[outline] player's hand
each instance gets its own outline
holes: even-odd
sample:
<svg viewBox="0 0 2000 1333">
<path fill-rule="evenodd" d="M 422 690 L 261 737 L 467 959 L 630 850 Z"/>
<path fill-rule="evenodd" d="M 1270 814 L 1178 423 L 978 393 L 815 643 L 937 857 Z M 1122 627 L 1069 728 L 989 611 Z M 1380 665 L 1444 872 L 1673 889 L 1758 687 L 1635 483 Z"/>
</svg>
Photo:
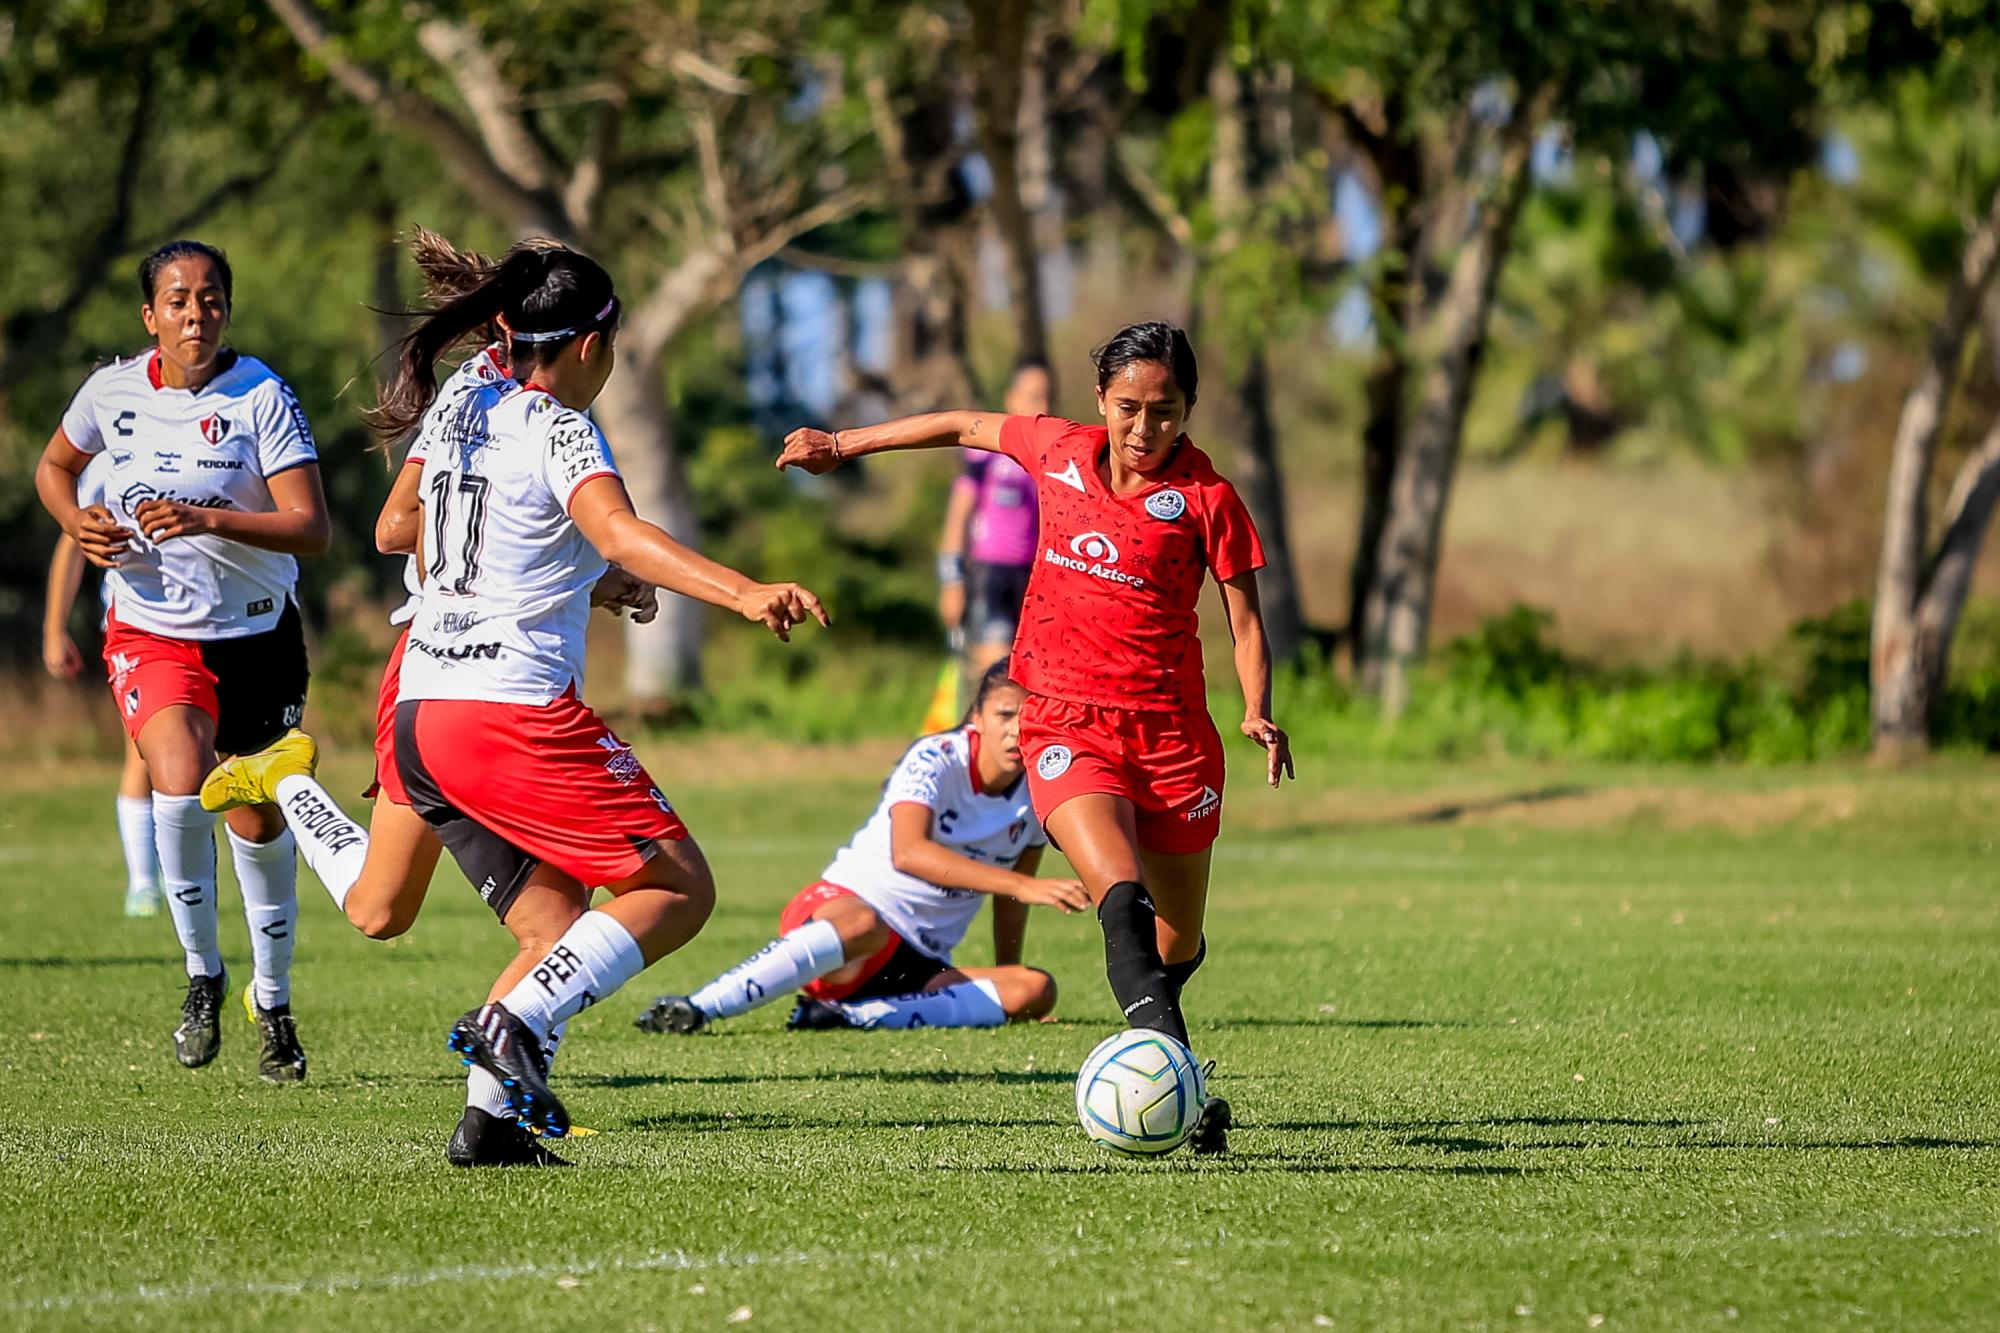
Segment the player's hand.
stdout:
<svg viewBox="0 0 2000 1333">
<path fill-rule="evenodd" d="M 963 623 L 967 601 L 965 586 L 963 582 L 945 583 L 940 589 L 939 606 L 941 618 L 948 631 L 958 631 Z"/>
<path fill-rule="evenodd" d="M 818 598 L 809 590 L 795 583 L 755 584 L 739 600 L 737 609 L 746 619 L 763 623 L 782 641 L 789 642 L 790 629 L 811 617 L 824 626 L 830 625 L 830 620 Z"/>
<path fill-rule="evenodd" d="M 92 505 L 79 510 L 77 530 L 70 534 L 90 563 L 105 568 L 117 568 L 135 534 L 117 522 L 103 505 Z"/>
<path fill-rule="evenodd" d="M 790 433 L 785 439 L 783 449 L 776 462 L 776 468 L 797 467 L 813 475 L 823 475 L 839 465 L 842 460 L 834 434 L 812 428 L 800 428 Z"/>
<path fill-rule="evenodd" d="M 1027 883 L 1014 895 L 1018 900 L 1029 905 L 1054 907 L 1066 914 L 1075 914 L 1091 907 L 1090 896 L 1080 881 L 1073 879 L 1051 879 L 1024 877 Z"/>
<path fill-rule="evenodd" d="M 631 614 L 631 619 L 640 624 L 650 623 L 658 615 L 658 597 L 656 588 L 617 566 L 609 566 L 593 588 L 591 596 L 592 604 L 609 610 L 616 615 Z"/>
<path fill-rule="evenodd" d="M 1273 788 L 1279 787 L 1281 776 L 1297 780 L 1287 734 L 1265 717 L 1248 717 L 1241 725 L 1242 732 L 1263 747 L 1267 753 L 1267 783 Z"/>
<path fill-rule="evenodd" d="M 156 544 L 178 537 L 202 535 L 213 531 L 213 514 L 211 510 L 164 498 L 154 498 L 141 503 L 132 513 L 147 539 Z"/>
<path fill-rule="evenodd" d="M 82 672 L 84 664 L 82 654 L 72 637 L 64 631 L 44 638 L 44 666 L 50 676 L 59 679 L 74 679 Z"/>
</svg>

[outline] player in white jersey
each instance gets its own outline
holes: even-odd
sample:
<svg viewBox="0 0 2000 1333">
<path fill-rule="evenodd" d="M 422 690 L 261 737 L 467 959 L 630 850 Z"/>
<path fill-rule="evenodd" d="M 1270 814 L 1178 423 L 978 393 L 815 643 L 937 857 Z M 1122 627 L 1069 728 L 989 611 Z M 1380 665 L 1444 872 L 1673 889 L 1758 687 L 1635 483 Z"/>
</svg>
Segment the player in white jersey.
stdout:
<svg viewBox="0 0 2000 1333">
<path fill-rule="evenodd" d="M 258 750 L 300 721 L 308 676 L 302 627 L 293 597 L 297 555 L 323 552 L 331 531 L 312 438 L 298 401 L 274 371 L 221 342 L 230 316 L 231 272 L 221 251 L 194 241 L 175 241 L 140 263 L 141 314 L 156 343 L 150 352 L 99 369 L 79 390 L 41 457 L 35 480 L 44 505 L 91 562 L 109 569 L 112 600 L 104 650 L 113 696 L 151 774 L 158 860 L 190 979 L 175 1040 L 177 1058 L 190 1068 L 210 1062 L 220 1046 L 219 1010 L 228 985 L 218 942 L 213 816 L 195 794 L 219 755 Z M 226 823 L 250 929 L 255 974 L 244 1001 L 263 1038 L 260 1072 L 273 1082 L 303 1079 L 306 1065 L 290 1012 L 290 967 L 296 920 L 294 844 L 278 811 L 266 806 L 233 812 Z M 98 454 L 111 460 L 102 504 L 79 505 L 77 477 Z"/>
<path fill-rule="evenodd" d="M 611 373 L 619 304 L 605 271 L 576 252 L 551 247 L 509 253 L 490 280 L 432 313 L 403 343 L 398 372 L 377 408 L 378 428 L 399 436 L 420 420 L 436 396 L 434 365 L 442 351 L 492 320 L 505 320 L 516 384 L 487 386 L 450 412 L 424 461 L 420 547 L 425 583 L 403 667 L 395 729 L 395 766 L 412 801 L 516 939 L 520 951 L 479 1005 L 452 1026 L 450 1045 L 491 1076 L 498 1104 L 478 1105 L 474 1089 L 446 1152 L 456 1165 L 552 1162 L 523 1130 L 558 1138 L 569 1131 L 569 1114 L 548 1087 L 545 1045 L 567 1020 L 694 936 L 713 907 L 714 882 L 700 850 L 638 759 L 581 700 L 584 625 L 591 590 L 611 561 L 645 582 L 737 611 L 783 637 L 809 616 L 826 622 L 816 596 L 794 584 L 759 584 L 686 548 L 635 514 L 602 436 L 583 414 Z M 299 835 L 305 856 L 339 904 L 366 863 L 368 840 L 303 769 L 274 764 L 258 769 Z M 611 900 L 589 909 L 589 889 L 602 886 Z"/>
<path fill-rule="evenodd" d="M 986 898 L 1051 906 L 1069 914 L 1090 906 L 1078 880 L 1035 878 L 1047 841 L 1029 800 L 1019 746 L 1019 712 L 1026 693 L 1008 677 L 1004 657 L 984 672 L 965 723 L 956 730 L 923 737 L 910 747 L 889 777 L 873 814 L 813 883 L 793 898 L 780 917 L 780 936 L 690 995 L 662 995 L 635 1020 L 643 1030 L 686 1034 L 800 991 L 789 1027 L 994 1027 L 1012 1018 L 1043 1018 L 1053 1007 L 1057 988 L 1047 972 L 1017 964 L 983 968 L 955 968 L 951 957 Z"/>
<path fill-rule="evenodd" d="M 124 915 L 143 919 L 157 916 L 161 902 L 152 814 L 152 792 L 144 761 L 129 733 L 124 736 L 124 755 L 115 806 L 117 826 L 128 875 L 124 899 Z M 58 538 L 52 553 L 46 588 L 43 640 L 44 667 L 52 677 L 71 681 L 82 674 L 86 660 L 69 631 L 69 622 L 81 585 L 86 560 L 77 544 L 66 535 Z M 103 502 L 101 481 L 110 464 L 101 454 L 86 467 L 78 482 L 78 505 L 85 507 Z M 107 584 L 101 591 L 103 606 L 109 608 L 110 590 Z"/>
</svg>

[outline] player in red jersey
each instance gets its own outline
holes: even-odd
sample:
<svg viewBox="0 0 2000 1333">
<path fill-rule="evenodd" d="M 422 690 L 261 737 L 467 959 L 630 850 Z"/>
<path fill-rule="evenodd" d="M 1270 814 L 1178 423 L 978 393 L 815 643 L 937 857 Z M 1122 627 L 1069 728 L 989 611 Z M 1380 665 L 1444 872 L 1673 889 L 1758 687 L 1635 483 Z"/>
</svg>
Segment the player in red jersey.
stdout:
<svg viewBox="0 0 2000 1333">
<path fill-rule="evenodd" d="M 788 436 L 777 465 L 822 474 L 849 458 L 888 450 L 962 445 L 1006 454 L 1035 477 L 1040 507 L 1039 551 L 1012 654 L 1013 674 L 1030 692 L 1020 728 L 1035 810 L 1097 903 L 1111 988 L 1128 1022 L 1188 1040 L 1179 995 L 1205 955 L 1202 927 L 1225 780 L 1221 741 L 1207 712 L 1196 606 L 1204 579 L 1213 576 L 1222 590 L 1245 707 L 1241 731 L 1266 750 L 1265 777 L 1272 787 L 1294 772 L 1287 738 L 1271 719 L 1271 661 L 1254 577 L 1264 555 L 1241 498 L 1181 430 L 1197 396 L 1197 361 L 1182 330 L 1150 322 L 1123 329 L 1095 353 L 1097 400 L 1105 425 L 967 411 L 932 413 L 854 430 L 799 429 Z M 1197 1153 L 1225 1152 L 1230 1109 L 1212 1097 L 1193 1138 Z"/>
</svg>

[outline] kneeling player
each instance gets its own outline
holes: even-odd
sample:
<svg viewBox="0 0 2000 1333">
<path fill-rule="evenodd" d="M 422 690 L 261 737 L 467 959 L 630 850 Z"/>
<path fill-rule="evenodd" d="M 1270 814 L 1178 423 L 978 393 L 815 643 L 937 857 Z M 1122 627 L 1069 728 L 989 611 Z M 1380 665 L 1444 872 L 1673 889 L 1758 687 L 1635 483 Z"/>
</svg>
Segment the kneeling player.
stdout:
<svg viewBox="0 0 2000 1333">
<path fill-rule="evenodd" d="M 804 992 L 789 1022 L 793 1028 L 983 1027 L 1047 1015 L 1055 1004 L 1055 982 L 1046 972 L 1014 963 L 990 968 L 955 968 L 950 959 L 986 895 L 1008 903 L 1052 905 L 1069 914 L 1090 906 L 1079 881 L 1035 878 L 1046 840 L 1028 797 L 1019 747 L 1019 715 L 1025 696 L 1002 660 L 986 670 L 964 727 L 918 740 L 898 763 L 871 818 L 835 857 L 820 879 L 796 896 L 781 915 L 781 936 L 689 996 L 663 995 L 638 1018 L 637 1026 L 653 1032 L 694 1033 L 716 1019 L 739 1015 L 794 991 Z"/>
</svg>

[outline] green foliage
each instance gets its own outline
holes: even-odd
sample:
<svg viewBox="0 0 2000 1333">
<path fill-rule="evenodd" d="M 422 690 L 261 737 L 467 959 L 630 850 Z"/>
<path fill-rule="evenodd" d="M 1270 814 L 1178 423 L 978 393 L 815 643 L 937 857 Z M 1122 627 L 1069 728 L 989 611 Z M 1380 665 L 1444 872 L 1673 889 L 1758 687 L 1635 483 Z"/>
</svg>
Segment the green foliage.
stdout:
<svg viewBox="0 0 2000 1333">
<path fill-rule="evenodd" d="M 1576 660 L 1549 643 L 1550 616 L 1525 606 L 1486 622 L 1478 632 L 1447 645 L 1423 677 L 1408 711 L 1396 726 L 1386 726 L 1372 704 L 1351 694 L 1325 669 L 1297 669 L 1277 687 L 1279 717 L 1303 750 L 1404 759 L 1460 759 L 1499 754 L 1530 758 L 1660 762 L 1796 763 L 1863 753 L 1869 742 L 1869 611 L 1858 602 L 1796 626 L 1773 656 L 1730 664 L 1683 660 L 1657 670 L 1601 668 Z M 1933 737 L 1941 746 L 2000 751 L 2000 653 L 1976 652 L 1961 660 L 1938 711 Z M 1982 627 L 1981 638 L 1992 643 L 1993 630 Z"/>
</svg>

